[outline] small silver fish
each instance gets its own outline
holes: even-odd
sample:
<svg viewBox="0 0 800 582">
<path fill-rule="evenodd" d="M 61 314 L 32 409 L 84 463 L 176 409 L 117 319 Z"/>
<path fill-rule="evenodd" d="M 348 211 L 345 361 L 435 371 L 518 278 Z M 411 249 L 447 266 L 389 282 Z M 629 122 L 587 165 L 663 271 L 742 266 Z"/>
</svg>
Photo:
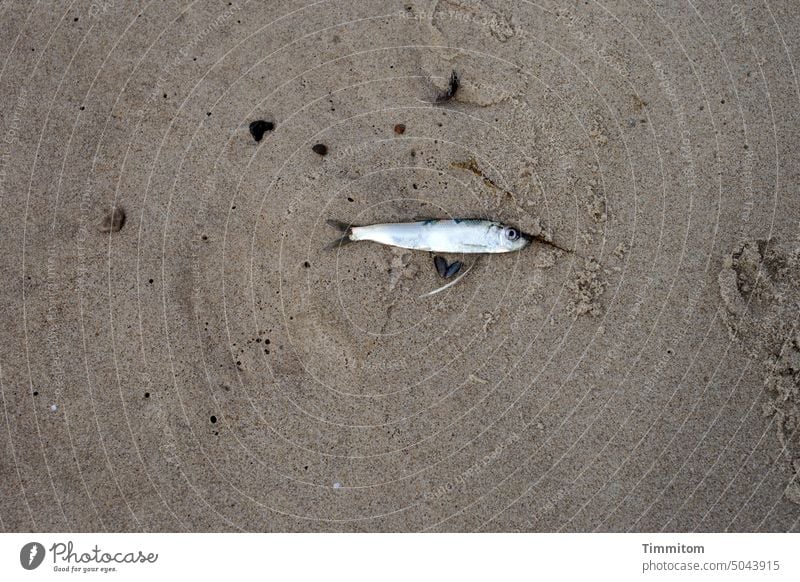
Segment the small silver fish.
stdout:
<svg viewBox="0 0 800 582">
<path fill-rule="evenodd" d="M 422 221 L 403 223 L 388 223 L 365 226 L 353 226 L 334 220 L 327 220 L 328 224 L 345 234 L 327 247 L 332 248 L 358 241 L 371 241 L 407 249 L 447 253 L 503 253 L 521 250 L 535 238 L 513 227 L 493 221 L 480 219 L 433 219 Z"/>
</svg>

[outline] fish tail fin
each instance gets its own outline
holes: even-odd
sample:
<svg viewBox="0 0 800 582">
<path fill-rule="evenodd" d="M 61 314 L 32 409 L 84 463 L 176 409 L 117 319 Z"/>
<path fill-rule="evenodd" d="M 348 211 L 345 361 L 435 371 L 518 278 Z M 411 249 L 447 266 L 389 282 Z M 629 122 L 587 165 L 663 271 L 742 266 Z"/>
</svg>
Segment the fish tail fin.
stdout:
<svg viewBox="0 0 800 582">
<path fill-rule="evenodd" d="M 344 245 L 354 242 L 351 238 L 352 230 L 352 225 L 333 219 L 327 219 L 327 224 L 340 231 L 344 235 L 329 244 L 325 247 L 328 250 L 332 250 Z"/>
</svg>

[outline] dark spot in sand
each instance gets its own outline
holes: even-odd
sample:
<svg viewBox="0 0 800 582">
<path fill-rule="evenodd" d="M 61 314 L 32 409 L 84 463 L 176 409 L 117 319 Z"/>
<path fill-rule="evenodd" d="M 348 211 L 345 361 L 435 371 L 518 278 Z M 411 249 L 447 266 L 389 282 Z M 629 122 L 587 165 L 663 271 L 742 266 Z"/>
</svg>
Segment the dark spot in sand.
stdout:
<svg viewBox="0 0 800 582">
<path fill-rule="evenodd" d="M 145 392 L 144 394 L 144 398 L 147 399 L 150 397 L 150 393 L 149 392 Z"/>
<path fill-rule="evenodd" d="M 117 232 L 121 230 L 124 225 L 126 219 L 126 215 L 124 209 L 120 207 L 113 207 L 104 218 L 99 231 L 106 233 L 111 232 Z"/>
<path fill-rule="evenodd" d="M 272 131 L 276 125 L 272 121 L 259 120 L 250 122 L 249 126 L 249 130 L 252 136 L 256 142 L 260 142 L 266 132 Z"/>
<path fill-rule="evenodd" d="M 405 132 L 406 128 L 405 124 L 399 123 L 394 126 L 394 132 L 399 135 L 401 135 Z"/>
<path fill-rule="evenodd" d="M 214 424 L 217 422 L 217 417 L 213 415 L 210 418 L 211 423 Z"/>
<path fill-rule="evenodd" d="M 321 156 L 325 156 L 327 153 L 328 149 L 326 145 L 319 143 L 312 146 L 312 151 Z"/>
<path fill-rule="evenodd" d="M 310 268 L 311 265 L 309 261 L 305 261 L 303 264 L 303 267 L 306 268 Z"/>
</svg>

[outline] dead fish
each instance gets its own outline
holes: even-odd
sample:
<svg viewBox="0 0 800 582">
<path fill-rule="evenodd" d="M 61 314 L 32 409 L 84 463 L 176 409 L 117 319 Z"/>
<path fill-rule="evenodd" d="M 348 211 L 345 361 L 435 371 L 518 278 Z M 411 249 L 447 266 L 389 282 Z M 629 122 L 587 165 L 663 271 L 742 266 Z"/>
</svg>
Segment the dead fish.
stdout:
<svg viewBox="0 0 800 582">
<path fill-rule="evenodd" d="M 443 253 L 506 253 L 520 250 L 528 246 L 534 238 L 513 227 L 489 220 L 479 219 L 431 219 L 422 221 L 402 223 L 385 223 L 366 226 L 355 226 L 335 220 L 327 220 L 328 224 L 344 233 L 342 237 L 327 246 L 330 249 L 358 241 L 370 241 L 402 248 Z"/>
</svg>

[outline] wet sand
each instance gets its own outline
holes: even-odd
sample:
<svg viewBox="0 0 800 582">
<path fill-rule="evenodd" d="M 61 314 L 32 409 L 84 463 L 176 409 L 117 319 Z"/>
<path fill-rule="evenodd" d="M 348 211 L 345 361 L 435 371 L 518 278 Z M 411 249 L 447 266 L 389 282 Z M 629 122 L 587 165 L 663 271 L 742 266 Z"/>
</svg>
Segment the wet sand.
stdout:
<svg viewBox="0 0 800 582">
<path fill-rule="evenodd" d="M 448 1 L 128 3 L 98 0 L 71 5 L 12 2 L 0 6 L 0 233 L 0 387 L 4 446 L 0 450 L 0 527 L 8 531 L 800 531 L 800 229 L 797 66 L 800 19 L 793 3 L 691 3 Z M 493 218 L 552 241 L 570 253 L 537 242 L 517 254 L 445 257 L 474 267 L 456 286 L 430 297 L 419 298 L 442 284 L 430 254 L 361 243 L 324 251 L 338 235 L 326 219 L 364 224 L 449 216 Z M 460 82 L 453 95 L 437 102 L 454 70 Z"/>
</svg>

